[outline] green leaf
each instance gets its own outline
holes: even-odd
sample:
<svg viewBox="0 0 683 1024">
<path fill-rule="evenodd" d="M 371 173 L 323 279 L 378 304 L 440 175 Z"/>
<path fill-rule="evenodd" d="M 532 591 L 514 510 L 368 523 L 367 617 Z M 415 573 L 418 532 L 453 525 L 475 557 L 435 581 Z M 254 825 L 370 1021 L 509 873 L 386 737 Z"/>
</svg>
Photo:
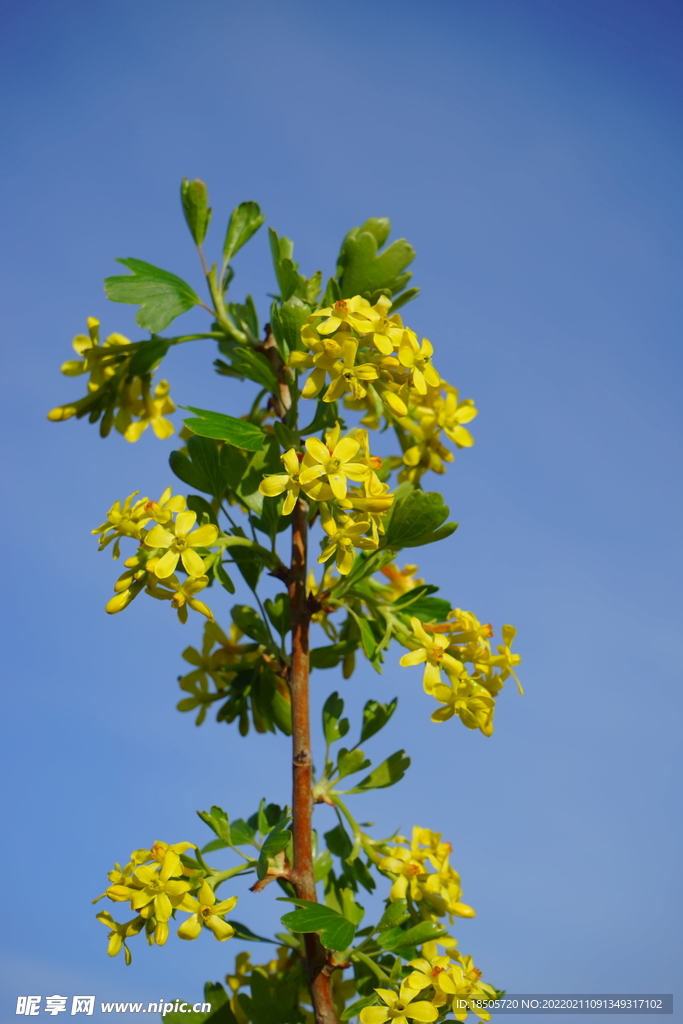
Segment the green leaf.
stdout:
<svg viewBox="0 0 683 1024">
<path fill-rule="evenodd" d="M 338 259 L 337 275 L 342 298 L 349 298 L 356 294 L 373 295 L 380 290 L 392 295 L 404 288 L 411 275 L 403 272 L 416 256 L 415 251 L 405 239 L 396 240 L 382 252 L 377 252 L 387 239 L 391 224 L 387 218 L 372 218 L 360 227 L 351 230 L 344 241 Z"/>
<path fill-rule="evenodd" d="M 326 849 L 321 852 L 315 859 L 314 864 L 314 879 L 316 883 L 321 881 L 327 877 L 332 868 L 332 860 L 330 851 Z"/>
<path fill-rule="evenodd" d="M 311 306 L 296 295 L 292 295 L 282 304 L 273 303 L 271 310 L 271 326 L 282 358 L 286 360 L 292 350 L 301 348 L 301 328 L 306 322 L 312 311 Z"/>
<path fill-rule="evenodd" d="M 205 183 L 199 179 L 191 181 L 184 177 L 181 183 L 181 201 L 186 221 L 197 246 L 201 246 L 205 238 L 211 217 L 212 210 L 208 206 L 208 191 Z"/>
<path fill-rule="evenodd" d="M 241 377 L 245 377 L 274 393 L 278 392 L 278 382 L 271 363 L 263 354 L 245 346 L 236 346 L 232 353 L 232 367 Z"/>
<path fill-rule="evenodd" d="M 209 812 L 203 811 L 197 811 L 198 816 L 213 830 L 220 839 L 228 845 L 232 845 L 230 825 L 228 815 L 223 809 L 218 806 L 214 805 Z"/>
<path fill-rule="evenodd" d="M 214 511 L 210 504 L 202 496 L 192 494 L 187 496 L 187 507 L 197 515 L 198 524 L 202 526 L 202 520 L 205 516 L 208 522 L 218 526 L 218 522 Z"/>
<path fill-rule="evenodd" d="M 405 290 L 392 301 L 392 306 L 389 314 L 392 315 L 409 302 L 418 296 L 421 290 L 419 287 L 413 287 Z"/>
<path fill-rule="evenodd" d="M 360 742 L 363 743 L 382 729 L 390 719 L 394 712 L 397 706 L 398 698 L 394 698 L 389 704 L 383 704 L 373 700 L 367 702 L 363 710 L 363 721 L 361 731 Z"/>
<path fill-rule="evenodd" d="M 223 563 L 219 560 L 214 563 L 213 570 L 216 578 L 224 588 L 226 590 L 231 594 L 235 594 L 235 586 L 231 578 L 225 568 Z"/>
<path fill-rule="evenodd" d="M 341 719 L 344 706 L 344 701 L 335 690 L 327 699 L 323 707 L 322 715 L 324 736 L 328 746 L 342 738 L 349 731 L 349 723 L 348 719 Z"/>
<path fill-rule="evenodd" d="M 392 951 L 407 947 L 417 946 L 425 942 L 430 941 L 445 935 L 447 930 L 435 922 L 423 921 L 417 925 L 406 930 L 401 927 L 396 927 L 379 933 L 376 940 L 381 948 Z"/>
<path fill-rule="evenodd" d="M 443 599 L 432 597 L 422 597 L 412 604 L 402 609 L 406 613 L 411 616 L 415 616 L 422 621 L 428 623 L 445 621 L 451 609 L 450 603 Z"/>
<path fill-rule="evenodd" d="M 328 907 L 311 901 L 290 898 L 286 901 L 296 903 L 300 909 L 284 915 L 281 919 L 283 924 L 294 932 L 302 932 L 306 933 L 319 932 L 322 944 L 327 948 L 336 951 L 346 950 L 352 942 L 355 932 L 355 925 L 340 914 Z M 287 898 L 279 897 L 282 901 Z"/>
<path fill-rule="evenodd" d="M 346 655 L 357 648 L 358 642 L 354 640 L 344 640 L 325 646 L 312 649 L 309 656 L 310 664 L 310 668 L 322 669 L 335 668 Z"/>
<path fill-rule="evenodd" d="M 278 443 L 274 437 L 264 437 L 262 447 L 251 456 L 241 479 L 236 486 L 236 494 L 253 513 L 261 515 L 265 502 L 264 495 L 260 492 L 259 487 L 266 474 L 282 473 L 283 468 L 280 459 Z"/>
<path fill-rule="evenodd" d="M 228 923 L 233 927 L 235 933 L 234 937 L 240 939 L 248 941 L 263 942 L 275 944 L 274 940 L 259 936 L 246 926 L 231 919 Z"/>
<path fill-rule="evenodd" d="M 268 870 L 268 859 L 276 856 L 286 848 L 292 838 L 292 834 L 290 830 L 284 828 L 284 824 L 287 820 L 286 816 L 266 837 L 262 846 L 258 860 L 257 869 L 257 875 L 259 879 L 265 878 Z"/>
<path fill-rule="evenodd" d="M 357 621 L 360 630 L 362 647 L 367 658 L 371 660 L 375 657 L 376 651 L 376 640 L 371 626 L 368 620 L 362 616 L 358 616 Z"/>
<path fill-rule="evenodd" d="M 399 899 L 389 903 L 376 927 L 379 932 L 395 928 L 400 924 L 409 919 L 410 915 L 407 904 L 407 900 L 403 899 Z"/>
<path fill-rule="evenodd" d="M 359 1014 L 365 1007 L 377 1005 L 379 1002 L 377 995 L 374 993 L 357 1000 L 347 1007 L 345 1009 L 339 1018 L 343 1021 L 349 1020 Z"/>
<path fill-rule="evenodd" d="M 256 425 L 226 414 L 218 413 L 189 406 L 183 407 L 196 414 L 197 419 L 193 418 L 183 421 L 196 434 L 208 438 L 223 440 L 236 447 L 254 452 L 261 450 L 265 437 L 264 432 Z"/>
<path fill-rule="evenodd" d="M 143 377 L 151 372 L 161 361 L 167 353 L 170 346 L 168 342 L 162 339 L 151 339 L 151 340 L 139 343 L 139 347 L 130 360 L 127 372 L 129 376 Z"/>
<path fill-rule="evenodd" d="M 136 322 L 143 328 L 155 334 L 166 328 L 173 319 L 201 302 L 190 285 L 180 278 L 151 264 L 132 258 L 121 258 L 116 261 L 133 271 L 133 276 L 117 276 L 106 278 L 104 282 L 106 295 L 111 301 L 139 305 L 140 309 L 136 315 Z"/>
<path fill-rule="evenodd" d="M 287 426 L 280 420 L 273 421 L 273 429 L 275 437 L 281 447 L 285 451 L 299 446 L 299 440 L 298 435 Z"/>
<path fill-rule="evenodd" d="M 266 598 L 264 602 L 264 606 L 267 614 L 272 624 L 279 634 L 284 635 L 291 629 L 290 606 L 288 595 L 285 593 L 280 593 L 273 600 Z"/>
<path fill-rule="evenodd" d="M 226 263 L 230 262 L 237 251 L 246 244 L 264 222 L 265 218 L 256 202 L 246 200 L 233 210 L 228 225 L 223 250 L 223 258 Z"/>
<path fill-rule="evenodd" d="M 397 494 L 384 539 L 384 547 L 395 549 L 420 545 L 429 542 L 427 538 L 443 524 L 450 512 L 439 492 L 424 492 L 420 490 L 411 490 L 401 499 Z"/>
<path fill-rule="evenodd" d="M 249 606 L 245 605 L 235 605 L 231 611 L 232 619 L 241 631 L 252 639 L 264 645 L 270 646 L 271 642 L 267 628 L 261 617 L 256 610 Z"/>
<path fill-rule="evenodd" d="M 338 752 L 337 763 L 338 780 L 352 774 L 354 774 L 370 766 L 371 762 L 365 758 L 364 754 L 360 749 L 349 750 L 342 748 Z"/>
<path fill-rule="evenodd" d="M 411 762 L 410 758 L 406 756 L 404 750 L 396 752 L 383 762 L 354 788 L 347 793 L 358 793 L 367 791 L 371 789 L 390 787 L 402 779 Z"/>
<path fill-rule="evenodd" d="M 232 842 L 234 846 L 245 845 L 252 845 L 256 834 L 256 829 L 243 819 L 237 819 L 231 823 L 230 830 Z"/>
</svg>

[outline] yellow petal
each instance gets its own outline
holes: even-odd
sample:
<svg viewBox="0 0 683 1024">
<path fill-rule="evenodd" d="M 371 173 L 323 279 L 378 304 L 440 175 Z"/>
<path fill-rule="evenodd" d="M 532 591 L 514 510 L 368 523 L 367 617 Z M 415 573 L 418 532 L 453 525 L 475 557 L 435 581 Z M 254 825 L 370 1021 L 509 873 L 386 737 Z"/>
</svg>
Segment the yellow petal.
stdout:
<svg viewBox="0 0 683 1024">
<path fill-rule="evenodd" d="M 214 544 L 218 536 L 218 528 L 213 524 L 206 524 L 201 526 L 189 536 L 188 543 L 193 547 L 209 547 Z"/>
<path fill-rule="evenodd" d="M 197 518 L 196 513 L 189 511 L 184 511 L 179 513 L 176 519 L 176 536 L 183 535 L 189 533 L 194 526 Z"/>
<path fill-rule="evenodd" d="M 437 1009 L 431 1002 L 423 1001 L 409 1004 L 405 1012 L 406 1016 L 414 1020 L 421 1022 L 432 1022 L 437 1020 L 439 1014 Z"/>
<path fill-rule="evenodd" d="M 191 548 L 187 548 L 182 551 L 181 557 L 183 565 L 188 575 L 195 577 L 202 577 L 205 573 L 205 567 L 202 558 Z M 159 567 L 164 560 L 168 557 L 169 551 L 160 561 L 155 571 L 157 576 L 164 578 L 159 572 Z"/>
<path fill-rule="evenodd" d="M 305 445 L 308 452 L 314 459 L 314 460 L 324 466 L 330 459 L 330 453 L 326 446 L 316 437 L 311 437 L 306 440 Z"/>
<path fill-rule="evenodd" d="M 383 1024 L 390 1019 L 389 1014 L 384 1007 L 376 1006 L 378 1007 L 366 1007 L 361 1010 L 359 1019 L 360 1019 L 361 1024 Z"/>
<path fill-rule="evenodd" d="M 152 548 L 168 548 L 174 541 L 174 535 L 163 527 L 159 525 L 155 525 L 149 532 L 145 538 L 145 545 Z"/>
<path fill-rule="evenodd" d="M 282 493 L 289 483 L 289 476 L 285 474 L 266 476 L 259 485 L 259 491 L 266 496 L 275 497 Z"/>
<path fill-rule="evenodd" d="M 179 561 L 179 552 L 169 549 L 158 561 L 154 568 L 154 574 L 160 579 L 165 579 L 173 574 Z M 204 571 L 202 562 L 202 574 Z"/>
<path fill-rule="evenodd" d="M 194 914 L 181 924 L 177 933 L 180 938 L 187 940 L 193 940 L 197 938 L 201 932 L 202 928 L 202 924 L 198 914 Z"/>
</svg>

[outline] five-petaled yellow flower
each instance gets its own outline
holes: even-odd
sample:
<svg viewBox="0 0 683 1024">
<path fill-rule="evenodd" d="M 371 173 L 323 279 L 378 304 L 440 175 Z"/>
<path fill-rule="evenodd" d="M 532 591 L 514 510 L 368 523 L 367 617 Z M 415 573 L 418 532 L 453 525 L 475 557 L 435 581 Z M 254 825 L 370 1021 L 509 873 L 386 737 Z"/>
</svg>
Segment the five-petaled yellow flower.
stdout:
<svg viewBox="0 0 683 1024">
<path fill-rule="evenodd" d="M 169 525 L 171 529 L 157 524 L 147 535 L 144 542 L 147 547 L 167 549 L 154 565 L 148 565 L 159 579 L 165 579 L 173 574 L 180 560 L 189 576 L 200 577 L 205 574 L 204 562 L 194 549 L 210 547 L 215 544 L 218 534 L 218 528 L 212 524 L 205 524 L 192 532 L 198 518 L 194 512 L 185 511 L 179 513 L 174 523 Z"/>
<path fill-rule="evenodd" d="M 301 486 L 307 491 L 318 481 L 326 481 L 335 497 L 342 501 L 347 495 L 347 480 L 359 481 L 364 479 L 370 471 L 366 463 L 353 461 L 361 448 L 359 442 L 354 438 L 346 437 L 339 440 L 340 428 L 338 423 L 335 428 L 326 435 L 326 446 L 316 437 L 307 438 L 306 449 L 312 463 L 301 471 L 299 478 Z"/>
<path fill-rule="evenodd" d="M 451 640 L 441 634 L 428 634 L 419 619 L 411 617 L 411 623 L 415 641 L 421 645 L 401 658 L 399 664 L 404 667 L 426 663 L 423 678 L 423 685 L 426 693 L 432 693 L 435 686 L 441 683 L 441 668 L 445 670 L 450 674 L 460 676 L 464 670 L 463 664 L 446 652 Z"/>
<path fill-rule="evenodd" d="M 288 515 L 294 508 L 301 489 L 304 485 L 301 479 L 303 472 L 313 468 L 317 465 L 312 456 L 307 453 L 301 460 L 293 447 L 281 457 L 286 470 L 286 474 L 275 474 L 264 477 L 259 486 L 260 492 L 266 496 L 271 497 L 277 496 L 287 490 L 287 494 L 283 504 L 282 515 Z M 305 491 L 308 496 L 316 500 L 329 500 L 332 496 L 332 489 L 323 481 L 315 477 L 306 482 Z"/>
<path fill-rule="evenodd" d="M 424 1000 L 413 1001 L 418 993 L 404 982 L 401 984 L 398 996 L 393 990 L 379 988 L 375 990 L 385 1004 L 384 1006 L 366 1007 L 360 1011 L 360 1018 L 361 1024 L 383 1024 L 390 1020 L 395 1024 L 408 1024 L 408 1019 L 426 1023 L 436 1021 L 438 1017 L 438 1010 L 431 1002 Z"/>
<path fill-rule="evenodd" d="M 223 920 L 223 916 L 235 907 L 238 897 L 232 897 L 217 904 L 215 894 L 204 879 L 196 897 L 187 894 L 183 899 L 179 909 L 190 912 L 191 916 L 182 923 L 178 930 L 178 937 L 188 940 L 192 940 L 198 937 L 204 926 L 211 930 L 218 941 L 224 941 L 232 937 L 234 930 L 232 926 Z"/>
</svg>

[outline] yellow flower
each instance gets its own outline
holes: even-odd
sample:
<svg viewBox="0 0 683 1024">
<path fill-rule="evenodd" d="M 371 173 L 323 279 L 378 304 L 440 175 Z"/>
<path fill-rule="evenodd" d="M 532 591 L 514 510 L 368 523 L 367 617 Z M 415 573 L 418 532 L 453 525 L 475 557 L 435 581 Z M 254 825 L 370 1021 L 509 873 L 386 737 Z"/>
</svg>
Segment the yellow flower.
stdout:
<svg viewBox="0 0 683 1024">
<path fill-rule="evenodd" d="M 194 549 L 210 547 L 214 545 L 218 536 L 218 528 L 212 524 L 206 524 L 191 532 L 196 523 L 197 515 L 190 511 L 179 512 L 172 526 L 172 531 L 160 525 L 153 527 L 143 541 L 148 548 L 167 549 L 156 564 L 148 566 L 158 578 L 165 579 L 173 574 L 180 559 L 188 575 L 201 578 L 205 572 L 204 562 Z"/>
<path fill-rule="evenodd" d="M 405 981 L 401 984 L 398 996 L 393 990 L 379 988 L 375 990 L 386 1006 L 366 1007 L 360 1011 L 360 1024 L 384 1024 L 390 1020 L 395 1024 L 408 1024 L 408 1019 L 426 1023 L 436 1021 L 439 1015 L 437 1008 L 430 1002 L 424 1000 L 414 1001 L 417 992 L 409 987 Z"/>
<path fill-rule="evenodd" d="M 394 500 L 394 495 L 389 492 L 389 485 L 381 482 L 376 472 L 370 471 L 363 483 L 365 493 L 351 491 L 343 503 L 357 512 L 356 518 L 369 520 L 371 525 L 371 535 L 375 544 L 379 544 L 379 535 L 385 533 L 383 517 L 389 511 Z"/>
<path fill-rule="evenodd" d="M 144 498 L 133 503 L 133 499 L 140 491 L 135 491 L 124 500 L 122 505 L 119 499 L 112 505 L 107 514 L 107 520 L 98 527 L 90 532 L 95 535 L 100 534 L 98 551 L 102 550 L 116 538 L 112 554 L 116 560 L 120 554 L 120 537 L 128 537 L 141 541 L 143 536 L 142 531 L 152 517 L 148 509 L 148 499 Z"/>
<path fill-rule="evenodd" d="M 311 325 L 304 325 L 301 332 L 302 341 L 311 349 L 308 353 L 295 350 L 289 356 L 286 364 L 295 369 L 312 368 L 312 372 L 306 381 L 301 393 L 302 397 L 309 399 L 317 397 L 324 385 L 327 374 L 333 380 L 339 375 L 340 371 L 339 361 L 342 354 L 341 348 L 337 341 L 329 338 L 320 338 Z"/>
<path fill-rule="evenodd" d="M 390 355 L 399 347 L 405 331 L 400 315 L 396 314 L 388 319 L 387 314 L 392 302 L 385 296 L 381 296 L 373 308 L 378 314 L 378 318 L 373 325 L 372 332 L 369 336 L 376 348 L 385 356 Z"/>
<path fill-rule="evenodd" d="M 318 563 L 324 563 L 336 554 L 336 567 L 341 575 L 346 575 L 350 572 L 355 560 L 354 547 L 369 550 L 375 549 L 376 545 L 370 538 L 363 536 L 371 528 L 368 521 L 355 522 L 348 516 L 341 516 L 337 521 L 330 514 L 321 513 L 321 519 L 322 527 L 329 537 L 329 541 L 318 559 Z"/>
<path fill-rule="evenodd" d="M 469 422 L 477 416 L 478 412 L 471 399 L 458 400 L 458 393 L 456 389 L 447 384 L 445 400 L 440 395 L 434 400 L 433 411 L 437 423 L 451 440 L 459 447 L 471 447 L 475 442 L 470 432 L 462 424 Z"/>
<path fill-rule="evenodd" d="M 492 716 L 495 702 L 488 692 L 476 685 L 470 677 L 465 676 L 458 679 L 451 679 L 450 686 L 440 682 L 434 686 L 431 692 L 435 699 L 443 705 L 432 714 L 431 719 L 435 722 L 443 722 L 458 714 L 465 727 L 472 729 L 480 729 L 484 735 L 490 736 L 493 731 Z"/>
<path fill-rule="evenodd" d="M 132 881 L 135 886 L 113 885 L 106 891 L 109 898 L 117 902 L 129 901 L 133 910 L 139 911 L 142 917 L 146 919 L 154 916 L 158 924 L 165 924 L 169 920 L 174 909 L 177 909 L 190 888 L 190 882 L 171 877 L 177 869 L 175 864 L 180 862 L 176 856 L 164 858 L 164 862 L 157 868 L 146 865 L 142 865 L 135 870 Z M 155 936 L 157 944 L 161 945 L 166 941 L 167 929 L 161 928 Z"/>
<path fill-rule="evenodd" d="M 403 335 L 399 349 L 398 356 L 400 363 L 410 371 L 412 384 L 421 395 L 426 395 L 428 386 L 439 388 L 441 384 L 441 378 L 430 361 L 433 354 L 433 347 L 427 339 L 423 339 L 422 346 L 418 345 L 417 340 L 412 331 L 406 330 Z"/>
<path fill-rule="evenodd" d="M 452 965 L 448 973 L 454 989 L 451 1008 L 456 1020 L 465 1021 L 469 1010 L 485 1021 L 491 1020 L 491 1015 L 486 1009 L 479 1007 L 477 1003 L 496 998 L 496 991 L 489 985 L 481 981 L 482 971 L 474 965 L 472 956 L 464 956 L 454 951 L 450 955 L 459 962 Z"/>
<path fill-rule="evenodd" d="M 204 879 L 196 897 L 187 894 L 180 905 L 179 909 L 190 912 L 191 916 L 182 923 L 178 930 L 178 937 L 188 940 L 192 940 L 198 937 L 203 927 L 207 927 L 211 930 L 218 941 L 224 941 L 232 937 L 234 933 L 233 927 L 222 919 L 225 914 L 235 907 L 238 897 L 233 897 L 216 904 L 216 895 Z"/>
<path fill-rule="evenodd" d="M 132 962 L 132 957 L 124 939 L 140 933 L 145 924 L 144 919 L 139 915 L 127 923 L 117 923 L 107 911 L 96 914 L 96 919 L 109 928 L 107 955 L 111 957 L 115 956 L 124 948 L 125 961 L 128 966 Z"/>
<path fill-rule="evenodd" d="M 402 472 L 400 479 L 406 479 L 416 483 L 426 471 L 431 470 L 439 474 L 445 473 L 444 462 L 452 462 L 454 458 L 453 454 L 443 445 L 440 439 L 440 429 L 434 416 L 423 416 L 419 422 L 405 418 L 400 420 L 401 425 L 411 433 L 417 439 L 417 443 L 407 448 L 403 453 L 403 461 L 408 468 Z"/>
<path fill-rule="evenodd" d="M 338 374 L 331 383 L 323 397 L 323 401 L 329 403 L 341 398 L 345 393 L 350 392 L 355 400 L 363 399 L 367 393 L 367 389 L 362 382 L 378 379 L 379 375 L 377 367 L 371 363 L 365 363 L 356 365 L 355 361 L 358 349 L 358 342 L 347 336 L 341 343 L 342 357 L 341 364 L 338 365 Z"/>
<path fill-rule="evenodd" d="M 187 607 L 203 615 L 208 619 L 213 622 L 213 613 L 208 606 L 196 598 L 196 594 L 205 588 L 209 582 L 207 576 L 196 577 L 191 576 L 181 584 L 177 577 L 173 574 L 159 582 L 149 583 L 147 593 L 160 600 L 170 600 L 173 608 L 177 610 L 179 620 L 184 624 L 188 617 Z"/>
<path fill-rule="evenodd" d="M 335 428 L 326 435 L 326 446 L 317 438 L 313 437 L 306 439 L 306 449 L 312 463 L 300 472 L 300 485 L 309 493 L 311 487 L 326 477 L 332 493 L 338 500 L 343 500 L 347 493 L 347 479 L 358 481 L 364 479 L 370 471 L 365 463 L 353 461 L 360 448 L 359 442 L 350 436 L 339 440 L 340 428 L 338 423 Z"/>
<path fill-rule="evenodd" d="M 414 851 L 410 851 L 402 847 L 395 847 L 377 864 L 380 870 L 389 872 L 396 876 L 390 891 L 390 901 L 404 899 L 408 893 L 415 902 L 421 900 L 423 895 L 418 878 L 424 873 L 423 861 L 414 855 Z"/>
<path fill-rule="evenodd" d="M 100 389 L 116 372 L 122 359 L 123 354 L 119 351 L 122 347 L 130 345 L 129 339 L 117 333 L 109 335 L 101 346 L 99 342 L 99 320 L 90 316 L 87 320 L 88 335 L 78 335 L 74 337 L 72 344 L 75 351 L 83 359 L 66 361 L 61 367 L 61 372 L 68 376 L 78 376 L 89 371 L 88 395 L 84 398 L 54 409 L 47 414 L 51 421 L 63 421 L 88 410 L 91 395 Z"/>
<path fill-rule="evenodd" d="M 172 487 L 167 487 L 162 494 L 158 502 L 152 501 L 147 503 L 145 510 L 156 523 L 164 525 L 170 521 L 175 513 L 185 511 L 186 507 L 186 501 L 184 497 L 180 495 L 172 496 Z"/>
<path fill-rule="evenodd" d="M 400 570 L 393 562 L 380 570 L 382 574 L 389 579 L 393 592 L 394 600 L 416 587 L 424 584 L 424 579 L 415 579 L 415 575 L 419 568 L 415 565 L 406 565 Z"/>
<path fill-rule="evenodd" d="M 302 486 L 301 476 L 304 471 L 316 466 L 315 460 L 308 453 L 300 458 L 293 447 L 281 456 L 287 474 L 277 474 L 265 476 L 258 487 L 262 494 L 271 497 L 277 496 L 286 490 L 287 494 L 282 509 L 282 515 L 287 515 L 294 509 Z M 304 489 L 307 495 L 315 500 L 329 500 L 332 496 L 331 487 L 315 477 Z"/>
<path fill-rule="evenodd" d="M 130 442 L 137 441 L 150 424 L 156 436 L 160 439 L 165 439 L 173 435 L 175 426 L 168 420 L 164 416 L 177 410 L 169 394 L 171 385 L 165 380 L 161 380 L 151 395 L 149 382 L 145 379 L 134 378 L 122 391 L 122 404 L 115 421 L 116 428 Z"/>
<path fill-rule="evenodd" d="M 425 663 L 425 668 L 423 678 L 423 685 L 426 693 L 432 693 L 435 686 L 441 683 L 441 668 L 459 677 L 464 670 L 462 664 L 446 651 L 450 642 L 447 637 L 437 634 L 428 634 L 424 629 L 420 620 L 415 617 L 410 618 L 414 642 L 421 645 L 401 658 L 399 664 L 405 667 Z"/>
<path fill-rule="evenodd" d="M 329 335 L 334 333 L 342 324 L 346 324 L 361 334 L 366 334 L 372 331 L 376 322 L 381 317 L 368 301 L 360 296 L 355 296 L 349 299 L 342 299 L 335 302 L 333 306 L 318 310 L 308 318 L 310 322 L 319 317 L 328 317 L 323 322 L 316 325 L 316 329 L 320 335 Z"/>
<path fill-rule="evenodd" d="M 491 667 L 498 667 L 501 671 L 501 679 L 505 680 L 511 675 L 515 678 L 520 694 L 523 694 L 523 689 L 521 683 L 513 668 L 521 663 L 521 656 L 512 652 L 510 648 L 517 631 L 512 625 L 504 625 L 501 630 L 504 644 L 497 647 L 498 654 L 490 659 Z"/>
<path fill-rule="evenodd" d="M 408 966 L 413 967 L 413 972 L 404 980 L 407 987 L 419 992 L 428 987 L 432 986 L 436 992 L 432 1002 L 434 1006 L 441 1007 L 447 1002 L 448 995 L 452 995 L 455 990 L 454 984 L 447 973 L 452 964 L 448 956 L 435 956 L 430 959 L 418 958 L 409 962 Z"/>
</svg>

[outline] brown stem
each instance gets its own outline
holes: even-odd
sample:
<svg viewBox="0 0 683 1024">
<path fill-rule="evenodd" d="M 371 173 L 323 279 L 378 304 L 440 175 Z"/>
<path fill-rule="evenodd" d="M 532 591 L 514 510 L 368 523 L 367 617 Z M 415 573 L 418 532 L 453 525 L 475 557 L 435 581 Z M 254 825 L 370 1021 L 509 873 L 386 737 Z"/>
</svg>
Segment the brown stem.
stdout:
<svg viewBox="0 0 683 1024">
<path fill-rule="evenodd" d="M 307 505 L 300 498 L 293 512 L 292 529 L 292 559 L 288 592 L 290 602 L 292 625 L 292 659 L 290 679 L 292 707 L 293 773 L 293 827 L 294 868 L 291 873 L 297 896 L 301 899 L 317 901 L 314 874 L 312 843 L 312 818 L 313 806 L 312 793 L 313 773 L 310 732 L 309 691 L 309 636 L 310 614 L 306 597 Z M 327 956 L 318 936 L 312 932 L 304 935 L 306 968 L 315 1012 L 316 1024 L 338 1024 L 332 997 L 330 976 L 326 970 Z"/>
</svg>

